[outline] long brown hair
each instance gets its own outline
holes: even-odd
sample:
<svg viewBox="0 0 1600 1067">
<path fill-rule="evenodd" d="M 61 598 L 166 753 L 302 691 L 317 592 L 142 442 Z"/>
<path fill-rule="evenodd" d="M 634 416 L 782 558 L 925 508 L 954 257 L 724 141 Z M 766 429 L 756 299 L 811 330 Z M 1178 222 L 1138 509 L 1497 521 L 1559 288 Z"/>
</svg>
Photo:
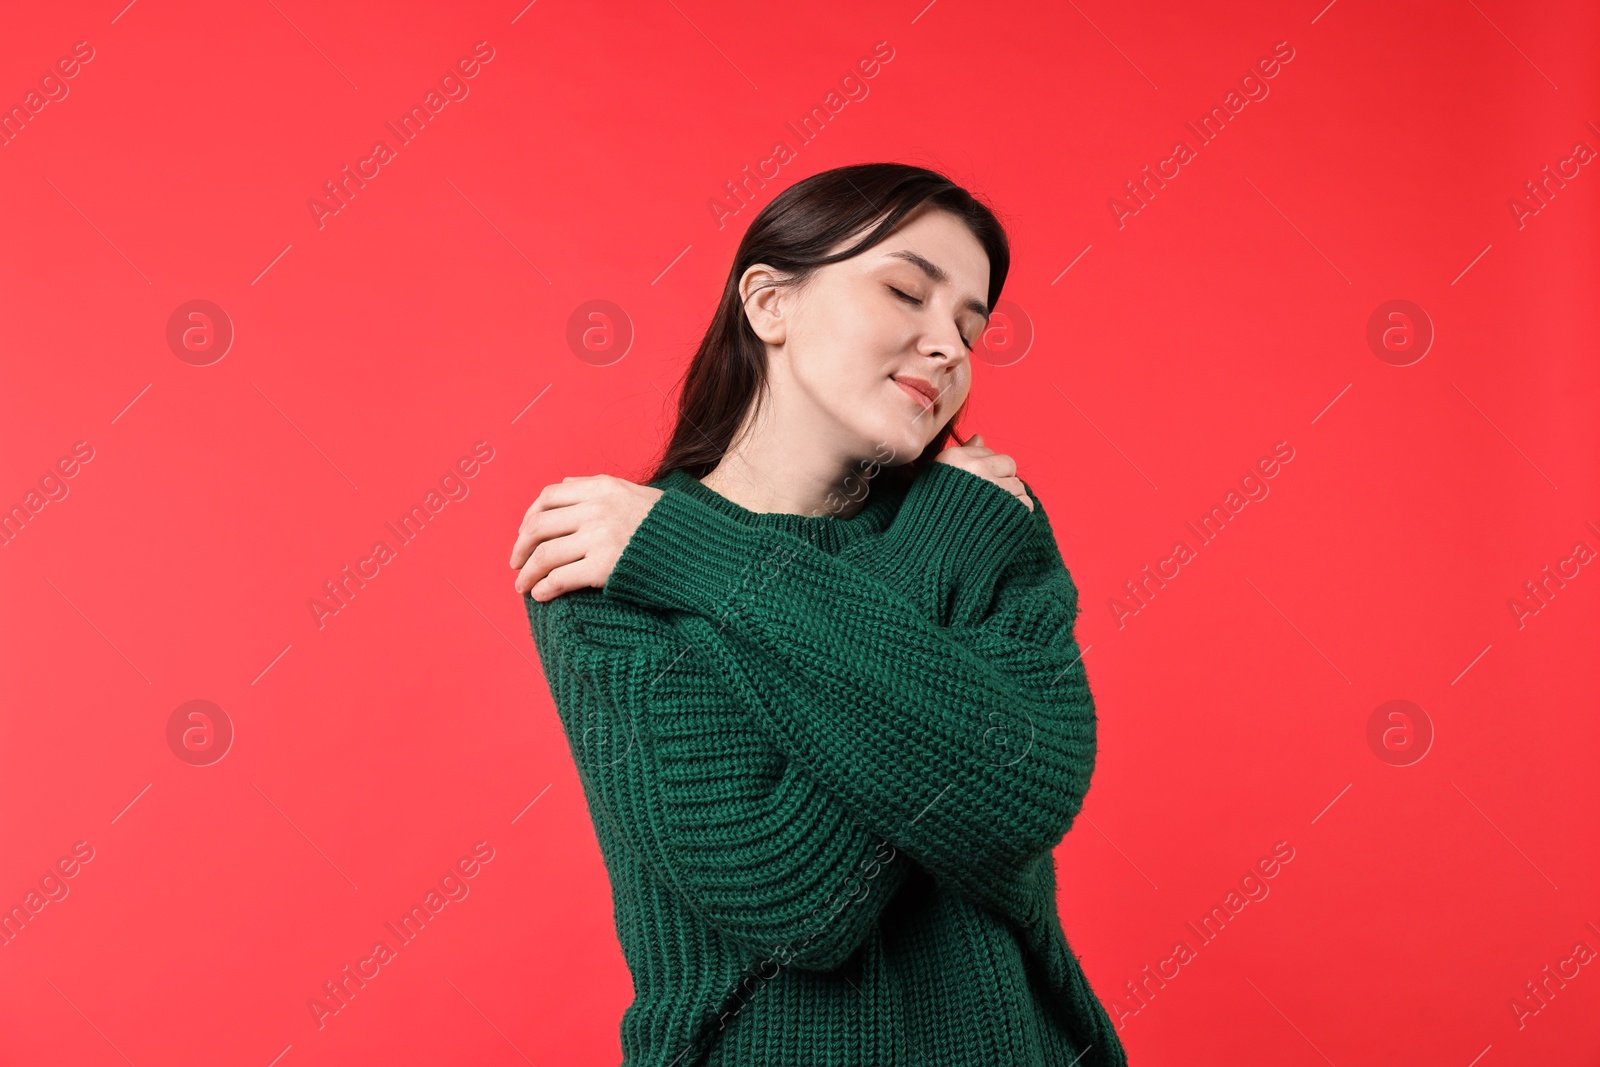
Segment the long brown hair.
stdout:
<svg viewBox="0 0 1600 1067">
<path fill-rule="evenodd" d="M 782 191 L 755 216 L 738 247 L 716 312 L 683 378 L 676 426 L 649 482 L 677 468 L 701 478 L 720 463 L 751 405 L 763 394 L 768 372 L 765 344 L 752 329 L 739 298 L 739 280 L 750 266 L 764 262 L 784 272 L 783 286 L 801 286 L 820 267 L 856 256 L 884 240 L 901 220 L 924 204 L 947 211 L 963 221 L 985 250 L 991 267 L 987 305 L 993 310 L 1009 271 L 1009 245 L 1005 231 L 990 208 L 942 174 L 920 167 L 897 163 L 866 163 L 830 169 L 802 180 Z M 917 458 L 906 464 L 886 468 L 877 476 L 878 486 L 906 485 L 942 450 L 965 410 L 965 401 Z M 827 250 L 877 220 L 877 226 L 854 245 L 831 256 Z"/>
</svg>

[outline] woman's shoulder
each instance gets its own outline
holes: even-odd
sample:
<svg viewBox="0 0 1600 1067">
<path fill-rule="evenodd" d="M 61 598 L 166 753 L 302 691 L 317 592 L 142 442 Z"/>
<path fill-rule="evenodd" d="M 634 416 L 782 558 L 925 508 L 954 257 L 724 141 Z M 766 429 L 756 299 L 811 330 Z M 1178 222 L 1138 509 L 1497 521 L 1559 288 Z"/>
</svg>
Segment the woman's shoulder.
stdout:
<svg viewBox="0 0 1600 1067">
<path fill-rule="evenodd" d="M 568 591 L 548 601 L 539 601 L 524 593 L 523 600 L 535 641 L 543 652 L 549 646 L 580 644 L 620 649 L 641 649 L 671 639 L 672 627 L 665 615 L 634 604 L 605 596 L 601 588 L 587 587 Z"/>
</svg>

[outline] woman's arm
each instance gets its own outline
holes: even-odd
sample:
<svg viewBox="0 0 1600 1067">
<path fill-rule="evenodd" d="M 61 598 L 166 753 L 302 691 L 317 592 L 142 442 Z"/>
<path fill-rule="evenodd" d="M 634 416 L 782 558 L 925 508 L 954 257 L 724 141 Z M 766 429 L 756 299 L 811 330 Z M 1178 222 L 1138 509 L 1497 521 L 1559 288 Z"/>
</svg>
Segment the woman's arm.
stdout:
<svg viewBox="0 0 1600 1067">
<path fill-rule="evenodd" d="M 878 580 L 907 600 L 923 617 L 943 626 L 974 619 L 982 613 L 999 577 L 1022 544 L 1049 524 L 993 481 L 953 465 L 937 461 L 918 475 L 890 526 L 880 539 L 865 539 L 844 549 L 839 558 L 870 571 Z M 1037 498 L 1023 484 L 1037 511 Z"/>
<path fill-rule="evenodd" d="M 967 895 L 1028 924 L 1039 917 L 1038 878 L 1081 806 L 1095 763 L 1096 726 L 1093 702 L 1073 632 L 1078 597 L 1037 496 L 1031 512 L 1002 488 L 952 467 L 924 485 L 933 468 L 915 482 L 890 530 L 869 547 L 840 558 L 772 529 L 746 526 L 682 492 L 665 493 L 633 534 L 603 589 L 606 598 L 687 613 L 678 629 L 723 675 L 783 751 L 803 765 L 865 824 Z"/>
<path fill-rule="evenodd" d="M 872 928 L 882 908 L 904 879 L 908 863 L 887 841 L 854 823 L 831 795 L 772 746 L 724 686 L 718 674 L 662 619 L 635 607 L 605 602 L 597 589 L 578 590 L 544 603 L 524 597 L 532 633 L 594 817 L 605 821 L 701 916 L 760 960 L 807 969 L 831 969 L 844 961 Z"/>
</svg>

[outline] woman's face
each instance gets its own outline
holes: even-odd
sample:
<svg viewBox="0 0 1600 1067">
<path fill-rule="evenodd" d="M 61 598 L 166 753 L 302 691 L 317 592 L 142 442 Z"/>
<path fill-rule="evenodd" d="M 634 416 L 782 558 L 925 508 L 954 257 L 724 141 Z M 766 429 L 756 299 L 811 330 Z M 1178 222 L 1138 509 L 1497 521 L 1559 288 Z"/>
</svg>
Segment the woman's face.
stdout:
<svg viewBox="0 0 1600 1067">
<path fill-rule="evenodd" d="M 769 382 L 780 423 L 798 439 L 828 444 L 846 461 L 873 459 L 887 467 L 914 460 L 964 403 L 971 388 L 971 350 L 986 327 L 989 260 L 982 246 L 962 222 L 946 211 L 924 208 L 907 217 L 887 239 L 855 257 L 820 268 L 801 289 L 760 288 L 779 275 L 764 265 L 751 266 L 741 281 L 747 316 L 769 351 Z M 830 251 L 849 248 L 849 239 Z"/>
</svg>

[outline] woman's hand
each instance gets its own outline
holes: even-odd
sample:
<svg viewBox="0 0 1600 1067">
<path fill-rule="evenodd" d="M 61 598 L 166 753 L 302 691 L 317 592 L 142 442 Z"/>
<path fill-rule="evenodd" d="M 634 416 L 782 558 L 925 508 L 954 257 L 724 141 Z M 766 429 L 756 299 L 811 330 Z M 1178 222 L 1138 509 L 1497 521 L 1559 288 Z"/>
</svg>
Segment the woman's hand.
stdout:
<svg viewBox="0 0 1600 1067">
<path fill-rule="evenodd" d="M 982 434 L 975 434 L 963 445 L 945 449 L 938 454 L 935 461 L 959 467 L 992 482 L 1017 497 L 1032 512 L 1034 504 L 1023 483 L 1016 475 L 1017 468 L 1012 456 L 995 452 L 982 444 Z"/>
<path fill-rule="evenodd" d="M 513 584 L 518 594 L 531 592 L 534 600 L 543 602 L 575 589 L 590 587 L 603 588 L 632 535 L 662 494 L 662 490 L 607 475 L 570 477 L 544 487 L 524 516 L 513 549 L 509 566 L 522 569 Z"/>
</svg>

